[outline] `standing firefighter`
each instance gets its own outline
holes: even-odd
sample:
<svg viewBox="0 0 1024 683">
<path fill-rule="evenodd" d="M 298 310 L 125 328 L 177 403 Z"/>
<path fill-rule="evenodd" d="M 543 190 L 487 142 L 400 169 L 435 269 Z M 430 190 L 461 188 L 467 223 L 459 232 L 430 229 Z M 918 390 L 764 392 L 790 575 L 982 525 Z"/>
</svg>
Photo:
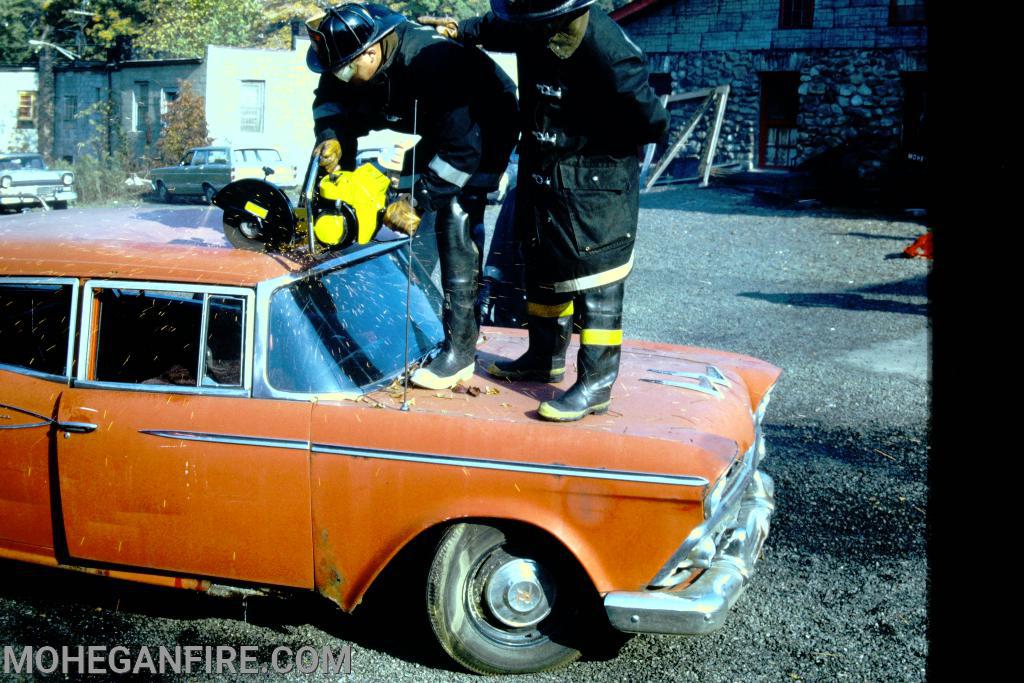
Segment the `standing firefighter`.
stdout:
<svg viewBox="0 0 1024 683">
<path fill-rule="evenodd" d="M 492 11 L 483 17 L 460 21 L 425 17 L 419 21 L 465 43 L 517 54 L 521 105 L 520 156 L 515 221 L 525 254 L 528 303 L 529 349 L 516 360 L 494 362 L 487 371 L 498 378 L 559 382 L 564 375 L 565 357 L 571 334 L 574 309 L 583 319 L 577 381 L 560 398 L 540 404 L 539 415 L 548 420 L 569 421 L 607 410 L 619 368 L 624 280 L 631 271 L 639 207 L 638 146 L 661 139 L 667 130 L 668 114 L 649 85 L 644 54 L 602 10 L 590 7 L 595 0 L 491 0 Z"/>
<path fill-rule="evenodd" d="M 417 133 L 423 137 L 417 148 L 415 203 L 403 198 L 386 208 L 385 222 L 411 234 L 425 211 L 434 211 L 444 298 L 443 320 L 446 339 L 440 351 L 410 377 L 413 384 L 430 389 L 448 388 L 473 376 L 478 331 L 475 314 L 479 254 L 470 234 L 471 227 L 482 221 L 487 193 L 496 188 L 515 142 L 514 122 L 517 110 L 515 86 L 496 63 L 479 50 L 444 39 L 433 30 L 414 23 L 380 5 L 349 3 L 329 8 L 324 16 L 306 22 L 312 42 L 307 57 L 308 67 L 321 75 L 313 105 L 314 125 L 322 167 L 328 172 L 354 168 L 358 137 L 376 128 Z"/>
</svg>

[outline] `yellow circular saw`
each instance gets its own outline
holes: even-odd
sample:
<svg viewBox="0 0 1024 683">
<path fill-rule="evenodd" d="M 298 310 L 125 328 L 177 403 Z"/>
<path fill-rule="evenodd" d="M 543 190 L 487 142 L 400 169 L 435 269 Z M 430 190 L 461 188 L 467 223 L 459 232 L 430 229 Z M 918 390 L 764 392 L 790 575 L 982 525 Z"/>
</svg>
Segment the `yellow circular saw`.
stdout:
<svg viewBox="0 0 1024 683">
<path fill-rule="evenodd" d="M 319 165 L 320 157 L 313 154 L 306 174 L 298 206 L 294 206 L 285 193 L 274 184 L 265 180 L 247 179 L 232 182 L 216 193 L 213 203 L 224 210 L 224 232 L 230 243 L 238 248 L 257 251 L 288 251 L 307 245 L 312 256 L 321 256 L 353 244 L 365 244 L 371 241 L 383 225 L 384 209 L 395 199 L 397 184 L 405 154 L 415 143 L 409 138 L 397 144 L 392 152 L 374 162 L 366 163 L 351 171 L 336 171 L 330 174 L 324 173 Z"/>
</svg>

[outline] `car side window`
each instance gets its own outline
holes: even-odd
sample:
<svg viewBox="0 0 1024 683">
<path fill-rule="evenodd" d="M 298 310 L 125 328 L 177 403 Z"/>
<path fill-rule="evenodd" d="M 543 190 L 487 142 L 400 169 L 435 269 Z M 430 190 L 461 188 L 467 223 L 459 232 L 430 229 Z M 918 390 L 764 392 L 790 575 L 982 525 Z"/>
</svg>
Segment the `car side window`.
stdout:
<svg viewBox="0 0 1024 683">
<path fill-rule="evenodd" d="M 191 151 L 185 155 L 181 160 L 180 165 L 187 166 L 191 164 L 192 160 L 195 155 L 195 151 Z"/>
<path fill-rule="evenodd" d="M 206 150 L 200 150 L 195 152 L 191 162 L 192 166 L 202 165 L 207 163 L 208 153 Z"/>
<path fill-rule="evenodd" d="M 207 163 L 210 164 L 219 164 L 224 165 L 228 163 L 227 151 L 218 149 L 210 151 Z"/>
<path fill-rule="evenodd" d="M 71 307 L 73 299 L 73 286 L 69 284 L 0 282 L 0 364 L 47 374 L 62 376 L 68 375 L 69 339 L 71 324 Z"/>
<path fill-rule="evenodd" d="M 90 284 L 94 342 L 93 364 L 84 380 L 118 384 L 178 387 L 242 389 L 245 385 L 244 373 L 246 325 L 249 300 L 245 295 L 167 289 L 138 289 Z"/>
</svg>

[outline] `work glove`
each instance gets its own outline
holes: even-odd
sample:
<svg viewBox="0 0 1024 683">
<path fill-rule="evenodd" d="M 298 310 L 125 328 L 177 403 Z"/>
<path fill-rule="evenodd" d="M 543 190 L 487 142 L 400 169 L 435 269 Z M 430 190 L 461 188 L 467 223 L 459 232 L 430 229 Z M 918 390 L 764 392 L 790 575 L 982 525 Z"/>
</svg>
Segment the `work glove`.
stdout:
<svg viewBox="0 0 1024 683">
<path fill-rule="evenodd" d="M 320 166 L 329 174 L 333 174 L 338 168 L 340 162 L 341 152 L 341 146 L 338 140 L 334 139 L 328 139 L 317 144 L 313 151 L 314 155 L 320 155 Z"/>
<path fill-rule="evenodd" d="M 383 219 L 384 225 L 396 231 L 412 237 L 422 220 L 410 202 L 408 195 L 404 195 L 386 207 Z"/>
<path fill-rule="evenodd" d="M 420 16 L 417 20 L 420 24 L 427 26 L 433 26 L 440 35 L 453 40 L 459 40 L 458 21 L 455 17 L 451 17 Z"/>
</svg>

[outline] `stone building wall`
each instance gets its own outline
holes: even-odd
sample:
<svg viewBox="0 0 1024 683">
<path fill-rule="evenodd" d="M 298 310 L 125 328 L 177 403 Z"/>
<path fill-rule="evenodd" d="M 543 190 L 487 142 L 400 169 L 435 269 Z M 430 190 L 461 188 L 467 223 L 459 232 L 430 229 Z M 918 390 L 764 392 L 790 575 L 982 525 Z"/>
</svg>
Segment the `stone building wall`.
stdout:
<svg viewBox="0 0 1024 683">
<path fill-rule="evenodd" d="M 800 75 L 797 164 L 839 148 L 857 152 L 857 173 L 865 178 L 877 172 L 899 147 L 903 115 L 903 73 L 927 71 L 926 27 L 889 25 L 889 0 L 819 0 L 815 5 L 812 28 L 779 29 L 780 0 L 665 0 L 620 21 L 625 32 L 646 52 L 653 72 L 669 72 L 675 92 L 727 84 L 732 86 L 715 163 L 757 161 L 762 72 L 794 72 Z M 697 154 L 710 117 L 705 117 L 684 153 Z M 685 104 L 673 118 L 674 127 L 682 126 L 688 116 Z"/>
<path fill-rule="evenodd" d="M 114 147 L 122 140 L 134 156 L 140 159 L 152 153 L 160 132 L 160 114 L 161 92 L 164 88 L 178 88 L 179 79 L 191 81 L 195 92 L 202 94 L 205 88 L 205 73 L 201 59 L 183 59 L 146 62 L 122 62 L 114 64 L 84 62 L 58 69 L 55 74 L 54 157 L 72 159 L 84 154 L 97 155 L 97 145 L 108 145 L 108 135 L 113 137 Z M 140 124 L 138 131 L 132 131 L 133 91 L 137 82 L 148 83 L 149 127 Z M 77 110 L 76 116 L 68 116 L 66 97 L 72 97 Z"/>
</svg>

